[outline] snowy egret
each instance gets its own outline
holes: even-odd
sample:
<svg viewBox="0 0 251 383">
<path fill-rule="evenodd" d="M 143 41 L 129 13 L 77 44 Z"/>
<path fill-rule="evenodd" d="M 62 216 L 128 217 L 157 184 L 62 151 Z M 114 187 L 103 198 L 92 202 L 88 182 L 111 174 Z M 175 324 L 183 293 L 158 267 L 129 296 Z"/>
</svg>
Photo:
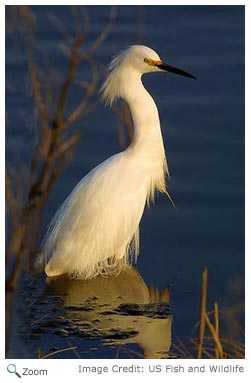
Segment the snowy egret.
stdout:
<svg viewBox="0 0 251 383">
<path fill-rule="evenodd" d="M 72 277 L 87 279 L 97 275 L 118 272 L 132 260 L 136 260 L 139 253 L 139 225 L 146 202 L 153 200 L 155 191 L 166 192 L 165 177 L 169 175 L 160 126 L 158 111 L 153 99 L 143 86 L 141 78 L 144 73 L 167 71 L 191 78 L 196 78 L 188 73 L 163 62 L 155 51 L 145 46 L 135 45 L 123 51 L 112 61 L 109 68 L 110 72 L 101 90 L 103 100 L 110 105 L 118 98 L 123 99 L 128 105 L 130 109 L 134 127 L 134 135 L 132 141 L 126 150 L 114 155 L 93 169 L 78 183 L 52 219 L 43 243 L 42 250 L 38 263 L 44 265 L 46 274 L 50 276 L 57 276 L 63 274 L 68 274 Z"/>
</svg>

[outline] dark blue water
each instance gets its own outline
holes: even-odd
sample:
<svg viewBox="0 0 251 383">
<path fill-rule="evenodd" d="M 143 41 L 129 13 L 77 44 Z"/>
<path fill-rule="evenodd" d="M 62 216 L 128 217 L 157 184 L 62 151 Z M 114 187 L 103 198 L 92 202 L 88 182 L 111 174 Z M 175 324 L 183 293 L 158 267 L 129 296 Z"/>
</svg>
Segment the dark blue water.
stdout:
<svg viewBox="0 0 251 383">
<path fill-rule="evenodd" d="M 244 6 L 145 6 L 141 8 L 134 6 L 119 6 L 113 27 L 107 39 L 95 53 L 95 59 L 103 63 L 108 63 L 112 56 L 127 45 L 134 44 L 140 35 L 141 42 L 157 51 L 162 59 L 195 75 L 198 80 L 192 80 L 166 73 L 146 75 L 143 79 L 145 85 L 157 103 L 171 176 L 168 187 L 176 206 L 172 206 L 166 197 L 158 196 L 155 205 L 145 211 L 141 224 L 141 252 L 136 267 L 147 285 L 153 285 L 163 289 L 176 276 L 171 298 L 174 317 L 172 327 L 173 339 L 189 336 L 199 314 L 200 280 L 203 268 L 207 265 L 209 274 L 208 299 L 209 310 L 214 301 L 218 301 L 221 309 L 233 308 L 242 298 L 241 288 L 244 282 Z M 90 169 L 111 155 L 121 150 L 118 139 L 116 115 L 101 104 L 83 122 L 85 129 L 71 164 L 55 185 L 49 198 L 43 218 L 42 236 L 52 215 L 75 185 Z M 6 58 L 8 86 L 6 96 L 7 118 L 7 158 L 11 161 L 18 158 L 28 165 L 33 142 L 36 122 L 32 116 L 32 103 L 29 97 L 25 63 L 21 49 L 16 49 L 7 34 Z M 67 7 L 31 6 L 36 18 L 36 60 L 41 64 L 46 56 L 53 69 L 63 74 L 66 68 L 66 61 L 58 46 L 65 39 L 49 17 L 49 13 L 55 14 L 70 31 L 74 30 L 73 19 Z M 111 7 L 87 7 L 90 17 L 90 29 L 85 46 L 89 47 L 105 25 Z M 112 357 L 102 346 L 101 342 L 94 353 L 89 352 L 86 357 Z M 76 88 L 75 93 L 68 102 L 68 108 L 72 108 L 81 95 L 81 88 Z M 78 78 L 85 78 L 84 68 L 78 68 Z M 138 29 L 139 14 L 144 26 Z M 33 353 L 27 351 L 28 358 Z"/>
</svg>

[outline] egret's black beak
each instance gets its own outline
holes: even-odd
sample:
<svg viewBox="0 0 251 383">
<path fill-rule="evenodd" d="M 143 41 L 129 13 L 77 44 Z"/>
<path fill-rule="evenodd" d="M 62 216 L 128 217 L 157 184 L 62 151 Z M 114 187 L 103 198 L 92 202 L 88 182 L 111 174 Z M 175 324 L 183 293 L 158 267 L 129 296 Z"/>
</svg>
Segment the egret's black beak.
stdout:
<svg viewBox="0 0 251 383">
<path fill-rule="evenodd" d="M 173 73 L 183 76 L 195 79 L 197 78 L 191 74 L 187 72 L 177 68 L 168 64 L 162 63 L 163 62 L 154 64 L 159 68 L 159 69 Z"/>
</svg>

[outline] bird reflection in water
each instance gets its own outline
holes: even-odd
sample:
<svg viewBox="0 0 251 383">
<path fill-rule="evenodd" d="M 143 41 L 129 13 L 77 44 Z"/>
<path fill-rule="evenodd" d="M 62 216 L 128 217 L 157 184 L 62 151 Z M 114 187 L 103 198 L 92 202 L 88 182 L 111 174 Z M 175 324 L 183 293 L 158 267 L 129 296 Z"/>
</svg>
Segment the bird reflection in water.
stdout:
<svg viewBox="0 0 251 383">
<path fill-rule="evenodd" d="M 168 358 L 171 344 L 171 333 L 172 317 L 169 306 L 171 285 L 161 291 L 156 288 L 148 287 L 138 272 L 134 267 L 130 266 L 125 269 L 118 274 L 105 277 L 101 275 L 89 280 L 85 280 L 71 279 L 65 276 L 47 278 L 46 281 L 50 287 L 53 294 L 59 295 L 66 317 L 64 318 L 75 334 L 84 335 L 89 338 L 100 338 L 104 340 L 104 344 L 112 346 L 121 346 L 131 344 L 137 344 L 142 350 L 142 357 L 147 358 Z"/>
</svg>

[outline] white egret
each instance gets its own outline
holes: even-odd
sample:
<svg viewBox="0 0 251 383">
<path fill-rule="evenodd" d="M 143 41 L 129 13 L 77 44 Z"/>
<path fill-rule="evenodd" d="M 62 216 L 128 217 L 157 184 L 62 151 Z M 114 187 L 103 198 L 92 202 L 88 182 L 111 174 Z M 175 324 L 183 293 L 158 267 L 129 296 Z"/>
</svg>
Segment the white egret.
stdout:
<svg viewBox="0 0 251 383">
<path fill-rule="evenodd" d="M 158 111 L 153 99 L 143 86 L 141 78 L 144 73 L 168 71 L 191 78 L 196 78 L 188 73 L 163 62 L 155 51 L 145 46 L 135 45 L 121 52 L 110 64 L 110 73 L 101 90 L 103 99 L 110 105 L 118 98 L 123 99 L 128 105 L 130 109 L 134 127 L 134 135 L 132 141 L 126 150 L 114 155 L 93 169 L 78 183 L 59 209 L 53 218 L 44 240 L 41 254 L 38 263 L 42 262 L 45 268 L 45 273 L 49 276 L 68 274 L 72 277 L 87 279 L 99 274 L 117 272 L 131 261 L 136 260 L 139 253 L 139 225 L 146 202 L 153 200 L 155 191 L 166 192 L 165 176 L 169 176 L 160 126 Z"/>
</svg>

